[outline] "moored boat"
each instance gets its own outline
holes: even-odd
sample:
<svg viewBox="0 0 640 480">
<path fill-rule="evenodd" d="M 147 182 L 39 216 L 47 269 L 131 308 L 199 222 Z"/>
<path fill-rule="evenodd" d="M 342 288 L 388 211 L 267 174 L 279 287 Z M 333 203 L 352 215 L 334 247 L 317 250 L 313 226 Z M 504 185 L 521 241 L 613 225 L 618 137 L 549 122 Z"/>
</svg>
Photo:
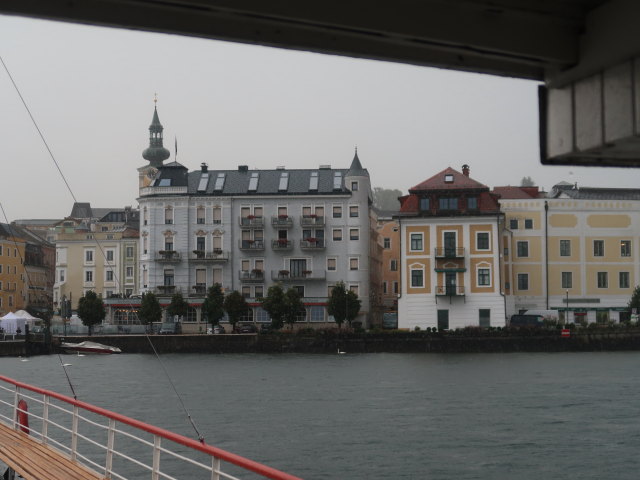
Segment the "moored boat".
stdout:
<svg viewBox="0 0 640 480">
<path fill-rule="evenodd" d="M 61 348 L 67 353 L 83 353 L 108 354 L 121 353 L 121 348 L 106 345 L 95 342 L 88 341 L 84 341 L 79 343 L 63 342 L 61 344 Z"/>
</svg>

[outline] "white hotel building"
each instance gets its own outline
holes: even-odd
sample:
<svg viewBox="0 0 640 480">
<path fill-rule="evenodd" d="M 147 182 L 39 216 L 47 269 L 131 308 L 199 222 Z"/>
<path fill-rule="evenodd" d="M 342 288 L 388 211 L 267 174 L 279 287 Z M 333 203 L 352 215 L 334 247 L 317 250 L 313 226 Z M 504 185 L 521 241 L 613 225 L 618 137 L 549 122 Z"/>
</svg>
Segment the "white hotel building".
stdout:
<svg viewBox="0 0 640 480">
<path fill-rule="evenodd" d="M 315 169 L 287 169 L 281 166 L 271 170 L 252 170 L 242 165 L 233 170 L 208 168 L 206 164 L 191 172 L 178 162 L 164 163 L 171 153 L 162 146 L 162 128 L 156 109 L 150 129 L 150 146 L 142 154 L 149 163 L 139 169 L 140 239 L 140 283 L 142 292 L 151 291 L 163 297 L 161 304 L 167 304 L 172 293 L 180 292 L 188 301 L 191 307 L 186 324 L 200 322 L 200 306 L 209 287 L 219 282 L 227 292 L 237 290 L 245 296 L 252 307 L 251 316 L 245 320 L 270 321 L 257 302 L 275 282 L 298 289 L 306 306 L 306 317 L 300 319 L 301 325 L 332 323 L 325 308 L 329 291 L 339 280 L 358 294 L 363 304 L 358 320 L 366 327 L 371 309 L 370 299 L 378 292 L 370 288 L 372 237 L 375 233 L 375 218 L 372 222 L 370 178 L 367 170 L 362 168 L 357 152 L 349 169 L 336 169 L 324 164 Z"/>
</svg>

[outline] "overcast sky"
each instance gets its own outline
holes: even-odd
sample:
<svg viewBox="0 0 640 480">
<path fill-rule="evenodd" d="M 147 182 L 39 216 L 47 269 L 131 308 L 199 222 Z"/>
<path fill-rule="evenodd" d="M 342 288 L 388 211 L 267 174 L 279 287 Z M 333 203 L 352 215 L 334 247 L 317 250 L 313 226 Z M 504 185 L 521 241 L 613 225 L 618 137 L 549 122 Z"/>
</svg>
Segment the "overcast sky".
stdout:
<svg viewBox="0 0 640 480">
<path fill-rule="evenodd" d="M 78 200 L 96 207 L 137 206 L 137 168 L 145 164 L 140 152 L 148 146 L 148 127 L 152 119 L 154 93 L 158 94 L 158 112 L 164 128 L 165 146 L 174 154 L 174 137 L 178 145 L 178 161 L 193 171 L 204 161 L 213 169 L 232 169 L 243 163 L 252 168 L 316 168 L 320 163 L 347 169 L 357 146 L 362 165 L 370 171 L 372 185 L 405 191 L 448 166 L 460 170 L 464 162 L 471 166 L 471 177 L 489 186 L 518 185 L 525 175 L 547 190 L 563 179 L 584 186 L 638 186 L 636 170 L 550 167 L 539 164 L 537 83 L 521 80 L 191 38 L 0 16 L 0 52 Z M 61 218 L 70 213 L 73 200 L 30 120 L 4 69 L 0 71 L 0 124 L 2 155 L 1 202 L 9 221 L 21 218 Z"/>
</svg>

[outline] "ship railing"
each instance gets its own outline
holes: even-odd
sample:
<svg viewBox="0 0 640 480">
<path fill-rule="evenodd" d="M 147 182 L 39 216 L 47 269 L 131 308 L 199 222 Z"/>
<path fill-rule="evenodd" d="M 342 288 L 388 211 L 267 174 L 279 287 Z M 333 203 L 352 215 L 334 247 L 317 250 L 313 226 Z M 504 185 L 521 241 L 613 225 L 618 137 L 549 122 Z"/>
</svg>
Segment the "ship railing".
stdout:
<svg viewBox="0 0 640 480">
<path fill-rule="evenodd" d="M 257 474 L 264 478 L 276 480 L 302 480 L 297 477 L 210 445 L 61 394 L 34 386 L 0 375 L 0 422 L 11 429 L 20 430 L 19 413 L 28 414 L 29 422 L 28 433 L 33 440 L 50 447 L 98 474 L 110 479 L 147 478 L 152 480 L 186 478 L 198 478 L 239 480 L 241 475 L 252 478 Z M 27 411 L 20 407 L 20 399 L 27 402 Z"/>
</svg>

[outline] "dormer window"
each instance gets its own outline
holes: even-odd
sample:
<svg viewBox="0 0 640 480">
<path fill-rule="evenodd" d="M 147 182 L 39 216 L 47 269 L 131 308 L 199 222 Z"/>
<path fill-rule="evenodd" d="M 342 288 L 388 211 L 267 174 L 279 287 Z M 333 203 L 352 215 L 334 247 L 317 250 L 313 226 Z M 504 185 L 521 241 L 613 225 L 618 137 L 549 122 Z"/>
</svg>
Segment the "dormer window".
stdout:
<svg viewBox="0 0 640 480">
<path fill-rule="evenodd" d="M 439 210 L 449 210 L 449 211 L 458 209 L 458 198 L 454 197 L 443 197 L 439 198 Z"/>
<path fill-rule="evenodd" d="M 425 211 L 431 210 L 430 209 L 430 199 L 427 197 L 424 197 L 420 198 L 420 210 Z"/>
<path fill-rule="evenodd" d="M 474 197 L 468 197 L 467 200 L 467 209 L 470 210 L 477 210 L 478 208 L 478 197 L 472 196 Z"/>
<path fill-rule="evenodd" d="M 454 179 L 453 175 L 451 174 L 445 174 L 445 175 L 444 179 L 445 183 L 453 183 Z"/>
</svg>

